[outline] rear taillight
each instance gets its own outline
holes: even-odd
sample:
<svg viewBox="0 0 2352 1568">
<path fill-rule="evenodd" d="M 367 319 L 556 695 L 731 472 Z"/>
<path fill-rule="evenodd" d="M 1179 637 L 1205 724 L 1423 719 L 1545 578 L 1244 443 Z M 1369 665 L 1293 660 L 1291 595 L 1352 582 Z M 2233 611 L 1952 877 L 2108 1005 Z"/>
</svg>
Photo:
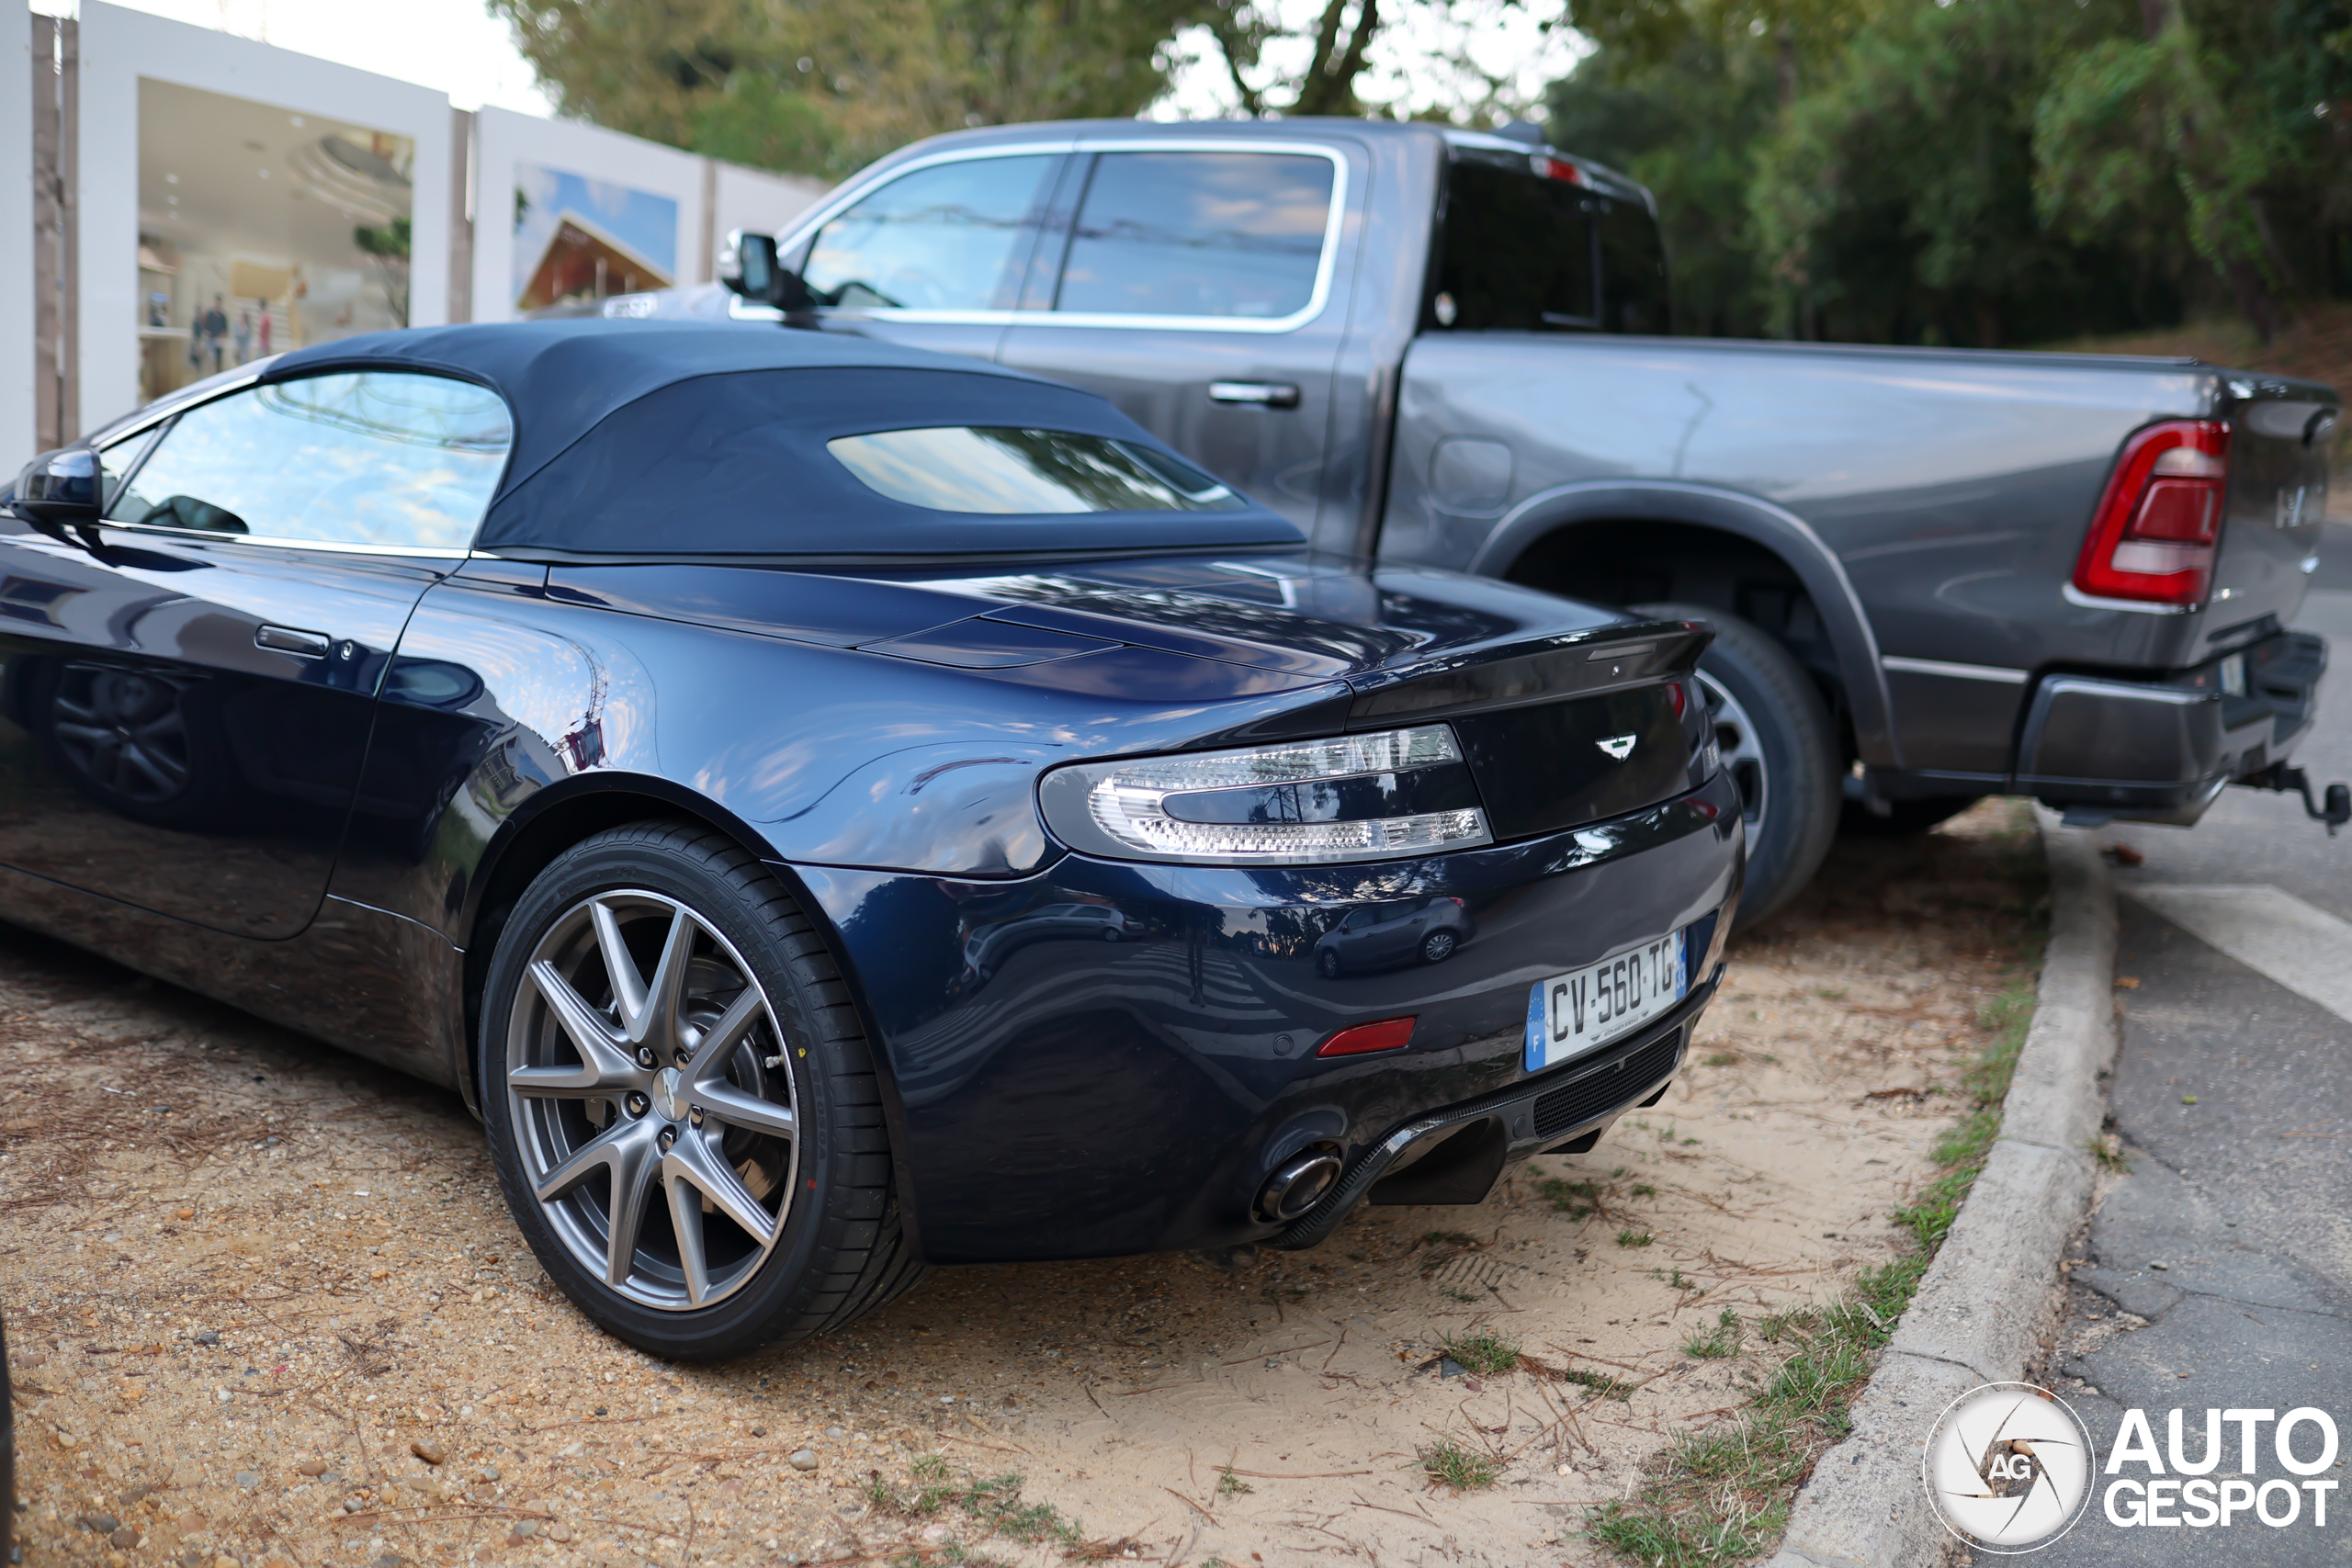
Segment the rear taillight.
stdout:
<svg viewBox="0 0 2352 1568">
<path fill-rule="evenodd" d="M 2186 605 L 2201 603 L 2208 588 L 2222 520 L 2230 430 L 2225 422 L 2170 421 L 2143 428 L 2127 441 L 2113 476 L 2101 499 L 2075 575 L 2075 587 L 2091 596 Z"/>
</svg>

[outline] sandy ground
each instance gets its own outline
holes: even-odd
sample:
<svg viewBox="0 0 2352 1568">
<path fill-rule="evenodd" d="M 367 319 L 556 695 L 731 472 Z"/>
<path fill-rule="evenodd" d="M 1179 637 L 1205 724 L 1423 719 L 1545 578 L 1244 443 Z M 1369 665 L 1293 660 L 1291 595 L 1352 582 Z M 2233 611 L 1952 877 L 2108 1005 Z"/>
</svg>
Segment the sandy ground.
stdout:
<svg viewBox="0 0 2352 1568">
<path fill-rule="evenodd" d="M 1897 844 L 1844 843 L 1804 902 L 1732 951 L 1730 979 L 1668 1099 L 1626 1120 L 1589 1156 L 1532 1161 L 1476 1208 L 1363 1210 L 1322 1248 L 1226 1275 L 1183 1257 L 942 1270 L 883 1314 L 831 1339 L 718 1370 L 667 1367 L 598 1335 L 555 1294 L 506 1220 L 477 1127 L 454 1098 L 40 939 L 0 929 L 0 1045 L 11 1055 L 0 1134 L 0 1269 L 23 1446 L 18 1523 L 28 1562 L 658 1564 L 953 1559 L 958 1548 L 1021 1562 L 1059 1561 L 1063 1546 L 1007 1542 L 956 1506 L 916 1517 L 868 1501 L 869 1477 L 905 1489 L 918 1456 L 943 1455 L 951 1482 L 1019 1472 L 1028 1499 L 1083 1523 L 1082 1555 L 1186 1563 L 1592 1562 L 1583 1506 L 1625 1495 L 1672 1436 L 1725 1418 L 1773 1352 L 1744 1330 L 1741 1355 L 1702 1360 L 1683 1347 L 1722 1319 L 1826 1298 L 1900 1245 L 1886 1215 L 1921 1179 L 1984 1000 L 2028 937 L 2013 809 L 1985 805 L 1936 834 Z M 1505 1336 L 1558 1372 L 1455 1377 L 1436 1361 L 1443 1338 L 1483 1330 Z M 1500 1461 L 1495 1485 L 1463 1493 L 1430 1482 L 1417 1455 L 1444 1438 Z"/>
</svg>

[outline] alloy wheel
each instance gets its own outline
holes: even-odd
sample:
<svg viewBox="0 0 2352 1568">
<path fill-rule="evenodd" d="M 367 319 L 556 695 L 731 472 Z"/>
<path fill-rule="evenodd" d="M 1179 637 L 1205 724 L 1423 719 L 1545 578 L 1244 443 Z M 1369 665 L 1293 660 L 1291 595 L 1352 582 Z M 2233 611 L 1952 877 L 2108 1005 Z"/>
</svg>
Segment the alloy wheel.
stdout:
<svg viewBox="0 0 2352 1568">
<path fill-rule="evenodd" d="M 1764 820 L 1769 805 L 1769 775 L 1760 734 L 1744 707 L 1721 682 L 1702 670 L 1698 675 L 1709 710 L 1724 770 L 1730 774 L 1742 797 L 1742 815 L 1751 839 Z"/>
<path fill-rule="evenodd" d="M 648 890 L 603 892 L 577 903 L 551 926 L 530 957 L 509 1021 L 504 1085 L 526 1176 L 552 1231 L 582 1268 L 627 1299 L 657 1309 L 688 1312 L 719 1302 L 750 1281 L 779 1241 L 793 1198 L 799 1138 L 786 1043 L 769 1000 L 749 965 L 713 924 L 680 900 Z"/>
</svg>

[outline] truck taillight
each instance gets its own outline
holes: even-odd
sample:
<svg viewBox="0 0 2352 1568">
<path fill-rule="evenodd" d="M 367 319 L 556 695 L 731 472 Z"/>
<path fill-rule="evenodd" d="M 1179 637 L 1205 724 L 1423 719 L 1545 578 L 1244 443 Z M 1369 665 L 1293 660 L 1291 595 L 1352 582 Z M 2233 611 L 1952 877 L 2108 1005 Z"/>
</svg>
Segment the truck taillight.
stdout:
<svg viewBox="0 0 2352 1568">
<path fill-rule="evenodd" d="M 2160 423 L 2139 430 L 2129 439 L 2099 504 L 2075 575 L 2075 586 L 2087 595 L 2182 605 L 2197 604 L 2206 596 L 2222 520 L 2230 428 L 2224 422 L 2183 420 Z"/>
</svg>

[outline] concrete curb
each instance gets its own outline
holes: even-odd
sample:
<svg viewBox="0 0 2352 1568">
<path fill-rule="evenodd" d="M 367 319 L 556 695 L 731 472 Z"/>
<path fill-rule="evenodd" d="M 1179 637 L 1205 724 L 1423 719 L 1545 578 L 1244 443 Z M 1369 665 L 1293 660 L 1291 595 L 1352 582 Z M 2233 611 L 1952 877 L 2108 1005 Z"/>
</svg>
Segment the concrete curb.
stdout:
<svg viewBox="0 0 2352 1568">
<path fill-rule="evenodd" d="M 1796 1499 L 1783 1543 L 1765 1568 L 1908 1568 L 1936 1562 L 1952 1540 L 1934 1514 L 1920 1481 L 1921 1456 L 1929 1424 L 1950 1401 L 1979 1383 L 2018 1379 L 2031 1360 L 2060 1257 L 2091 1196 L 2095 1166 L 2089 1151 L 2103 1121 L 2103 1082 L 2117 1046 L 2111 981 L 2117 927 L 2112 879 L 2090 835 L 2059 829 L 2055 813 L 2037 811 L 2052 885 L 2052 924 L 2032 1024 L 2003 1107 L 2003 1128 L 1966 1201 L 1852 1412 L 1852 1435 L 1826 1452 Z"/>
</svg>

